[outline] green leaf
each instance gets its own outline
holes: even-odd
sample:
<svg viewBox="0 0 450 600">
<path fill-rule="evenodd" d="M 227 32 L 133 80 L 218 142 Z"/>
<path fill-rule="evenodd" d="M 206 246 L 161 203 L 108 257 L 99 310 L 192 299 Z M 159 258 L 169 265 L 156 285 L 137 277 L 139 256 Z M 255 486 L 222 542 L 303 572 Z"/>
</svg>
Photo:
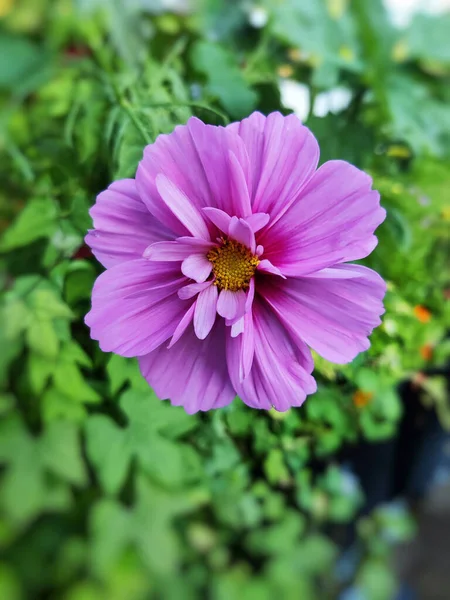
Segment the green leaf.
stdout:
<svg viewBox="0 0 450 600">
<path fill-rule="evenodd" d="M 68 304 L 72 306 L 82 300 L 89 299 L 96 276 L 95 270 L 93 265 L 84 261 L 77 261 L 73 267 L 68 272 L 64 284 L 64 295 Z"/>
<path fill-rule="evenodd" d="M 344 5 L 344 10 L 339 10 L 339 14 L 330 9 L 326 2 L 299 2 L 295 0 L 287 0 L 275 3 L 266 0 L 265 4 L 271 13 L 272 18 L 269 22 L 268 26 L 275 37 L 292 47 L 301 49 L 308 58 L 310 63 L 315 69 L 313 80 L 315 86 L 321 88 L 331 87 L 338 83 L 339 70 L 342 68 L 351 71 L 359 72 L 362 68 L 360 52 L 353 15 Z"/>
<path fill-rule="evenodd" d="M 94 507 L 90 516 L 90 528 L 93 541 L 91 548 L 93 567 L 94 572 L 107 577 L 111 570 L 115 565 L 122 554 L 126 546 L 131 540 L 133 536 L 132 523 L 132 514 L 117 503 L 111 500 L 105 499 L 97 503 Z"/>
<path fill-rule="evenodd" d="M 277 448 L 273 448 L 269 453 L 265 461 L 264 466 L 265 471 L 269 482 L 273 484 L 282 484 L 290 481 L 290 475 L 285 463 L 283 454 L 281 450 Z"/>
<path fill-rule="evenodd" d="M 398 585 L 396 578 L 390 565 L 376 559 L 369 559 L 363 565 L 356 578 L 356 587 L 361 590 L 365 597 L 371 600 L 389 600 L 393 598 L 397 589 Z"/>
<path fill-rule="evenodd" d="M 6 471 L 1 480 L 0 504 L 12 522 L 22 525 L 47 510 L 58 511 L 66 509 L 70 506 L 72 499 L 67 483 L 82 485 L 85 481 L 85 475 L 81 457 L 81 450 L 78 436 L 72 424 L 59 423 L 57 427 L 48 430 L 40 437 L 32 437 L 16 415 L 3 421 L 0 427 L 0 461 L 6 465 Z M 49 471 L 57 477 L 53 480 L 48 478 Z"/>
<path fill-rule="evenodd" d="M 297 546 L 299 538 L 304 531 L 306 523 L 304 517 L 300 514 L 291 510 L 289 510 L 284 513 L 282 521 L 278 524 L 256 530 L 250 533 L 245 543 L 251 551 L 257 554 L 276 555 L 282 553 L 289 553 Z"/>
<path fill-rule="evenodd" d="M 74 422 L 82 422 L 86 416 L 86 411 L 83 405 L 72 398 L 65 395 L 65 394 L 54 388 L 50 388 L 41 396 L 42 416 L 45 422 L 49 423 L 55 420 L 65 419 Z"/>
<path fill-rule="evenodd" d="M 95 571 L 107 578 L 128 545 L 133 545 L 149 570 L 164 575 L 174 573 L 180 558 L 179 541 L 173 530 L 174 518 L 194 509 L 203 501 L 202 497 L 192 495 L 185 490 L 180 494 L 169 493 L 153 485 L 140 474 L 136 482 L 136 490 L 137 502 L 128 510 L 113 501 L 103 499 L 95 508 L 91 515 L 90 528 L 93 539 L 92 558 Z"/>
<path fill-rule="evenodd" d="M 0 88 L 12 89 L 32 74 L 35 69 L 41 64 L 43 55 L 39 47 L 24 37 L 16 36 L 2 31 L 0 35 Z M 12 55 L 15 60 L 10 60 Z"/>
<path fill-rule="evenodd" d="M 30 302 L 30 306 L 38 319 L 50 319 L 61 318 L 70 319 L 73 315 L 70 309 L 56 294 L 56 293 L 49 289 L 36 289 L 32 294 Z"/>
<path fill-rule="evenodd" d="M 58 354 L 60 343 L 52 322 L 47 320 L 41 320 L 35 319 L 28 328 L 26 334 L 26 341 L 30 349 L 31 350 L 49 359 L 54 359 Z"/>
<path fill-rule="evenodd" d="M 119 491 L 125 480 L 129 464 L 135 456 L 138 460 L 140 465 L 153 479 L 171 487 L 175 487 L 189 480 L 196 471 L 192 453 L 180 443 L 175 444 L 167 438 L 177 437 L 196 425 L 195 418 L 190 417 L 183 411 L 166 405 L 157 400 L 152 392 L 143 393 L 130 390 L 122 395 L 120 404 L 128 419 L 128 427 L 120 428 L 110 419 L 101 415 L 91 417 L 86 425 L 87 453 L 96 467 L 101 484 L 107 493 L 114 494 Z"/>
<path fill-rule="evenodd" d="M 77 428 L 72 422 L 56 421 L 47 426 L 43 437 L 40 443 L 40 449 L 42 462 L 45 467 L 56 475 L 76 485 L 81 486 L 86 483 L 86 473 L 80 450 L 80 446 L 79 433 Z"/>
<path fill-rule="evenodd" d="M 68 360 L 64 355 L 60 355 L 59 359 L 55 366 L 53 373 L 53 380 L 55 388 L 65 395 L 81 403 L 97 402 L 101 399 L 99 395 L 85 380 L 76 363 Z"/>
<path fill-rule="evenodd" d="M 445 156 L 450 152 L 450 115 L 446 103 L 432 93 L 432 88 L 426 85 L 424 81 L 404 74 L 394 73 L 386 83 L 385 90 L 386 101 L 391 121 L 388 131 L 392 137 L 396 137 L 407 142 L 416 153 L 421 154 L 430 153 L 434 155 Z M 426 106 L 426 110 L 423 110 L 422 106 Z"/>
<path fill-rule="evenodd" d="M 7 229 L 0 242 L 0 251 L 7 252 L 26 245 L 40 238 L 49 237 L 56 228 L 57 218 L 57 213 L 54 201 L 51 198 L 30 200 L 11 226 Z"/>
<path fill-rule="evenodd" d="M 103 488 L 108 494 L 113 494 L 117 492 L 123 484 L 127 473 L 131 458 L 131 454 L 129 446 L 129 441 L 123 431 L 118 428 L 109 418 L 101 415 L 94 415 L 89 418 L 86 423 L 86 431 L 87 453 L 95 468 Z"/>
<path fill-rule="evenodd" d="M 207 78 L 207 89 L 212 95 L 217 97 L 229 113 L 236 118 L 242 118 L 253 110 L 257 101 L 257 95 L 246 82 L 243 75 L 239 69 L 234 55 L 220 45 L 204 41 L 200 41 L 195 43 L 191 51 L 191 63 L 195 69 L 205 74 Z"/>
<path fill-rule="evenodd" d="M 8 565 L 0 562 L 0 597 L 10 600 L 22 600 L 23 596 L 22 585 L 14 570 Z"/>
<path fill-rule="evenodd" d="M 53 372 L 54 366 L 54 362 L 43 355 L 35 353 L 30 353 L 27 363 L 28 377 L 32 391 L 39 396 L 43 391 Z"/>
<path fill-rule="evenodd" d="M 434 16 L 423 14 L 416 14 L 413 19 L 407 33 L 405 42 L 407 54 L 413 58 L 429 60 L 450 65 L 450 43 L 448 33 L 450 29 L 450 13 L 445 13 L 438 16 Z"/>
<path fill-rule="evenodd" d="M 112 354 L 109 360 L 106 368 L 109 379 L 111 393 L 114 395 L 127 383 L 131 383 L 134 388 L 138 387 L 144 391 L 148 391 L 148 385 L 142 376 L 136 359 L 127 359 L 117 355 Z"/>
</svg>

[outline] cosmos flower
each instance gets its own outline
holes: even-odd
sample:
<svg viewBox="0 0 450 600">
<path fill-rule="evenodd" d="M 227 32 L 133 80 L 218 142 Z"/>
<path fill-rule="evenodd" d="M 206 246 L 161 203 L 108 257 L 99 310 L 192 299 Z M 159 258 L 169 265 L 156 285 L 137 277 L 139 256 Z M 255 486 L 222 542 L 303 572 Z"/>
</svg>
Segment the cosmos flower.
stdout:
<svg viewBox="0 0 450 600">
<path fill-rule="evenodd" d="M 366 267 L 345 263 L 366 257 L 378 243 L 374 231 L 386 216 L 369 176 L 347 162 L 332 160 L 318 168 L 319 146 L 313 135 L 294 115 L 252 113 L 251 117 L 225 127 L 209 126 L 194 118 L 146 147 L 135 178 L 117 181 L 99 195 L 91 211 L 94 227 L 85 240 L 107 270 L 98 277 L 92 293 L 92 308 L 85 320 L 102 349 L 127 357 L 138 357 L 141 372 L 158 396 L 193 412 L 226 406 L 238 395 L 249 407 L 284 411 L 300 404 L 316 390 L 310 346 L 330 362 L 346 363 L 369 347 L 368 336 L 380 322 L 386 285 L 379 275 Z"/>
</svg>

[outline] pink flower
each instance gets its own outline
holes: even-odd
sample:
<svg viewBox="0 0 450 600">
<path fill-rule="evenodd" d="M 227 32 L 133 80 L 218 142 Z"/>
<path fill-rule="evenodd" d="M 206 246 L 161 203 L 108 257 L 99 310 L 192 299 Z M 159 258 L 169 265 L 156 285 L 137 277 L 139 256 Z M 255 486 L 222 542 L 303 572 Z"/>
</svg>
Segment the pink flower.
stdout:
<svg viewBox="0 0 450 600">
<path fill-rule="evenodd" d="M 249 118 L 224 128 L 207 125 L 195 118 L 146 147 L 135 178 L 117 181 L 99 195 L 91 212 L 95 227 L 85 238 L 100 262 L 108 269 L 96 280 L 92 296 L 92 309 L 86 317 L 93 338 L 99 340 L 101 349 L 129 357 L 138 357 L 141 371 L 157 395 L 183 407 L 188 413 L 226 406 L 237 395 L 252 408 L 284 410 L 302 404 L 307 395 L 316 391 L 310 346 L 330 362 L 346 363 L 370 346 L 367 337 L 380 322 L 386 285 L 376 271 L 346 262 L 366 257 L 378 243 L 373 231 L 386 218 L 377 191 L 371 190 L 371 177 L 344 161 L 329 161 L 318 169 L 319 147 L 315 137 L 294 115 L 253 113 Z"/>
</svg>

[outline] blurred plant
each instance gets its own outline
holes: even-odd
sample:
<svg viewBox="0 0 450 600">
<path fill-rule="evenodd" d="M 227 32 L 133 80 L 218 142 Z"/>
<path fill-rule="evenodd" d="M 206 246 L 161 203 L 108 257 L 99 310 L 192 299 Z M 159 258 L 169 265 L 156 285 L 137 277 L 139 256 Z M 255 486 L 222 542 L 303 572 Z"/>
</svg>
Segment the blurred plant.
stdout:
<svg viewBox="0 0 450 600">
<path fill-rule="evenodd" d="M 215 598 L 335 598 L 345 586 L 373 600 L 390 599 L 396 586 L 391 567 L 391 545 L 405 540 L 413 530 L 405 511 L 386 506 L 363 518 L 358 516 L 364 500 L 358 481 L 339 461 L 339 451 L 363 440 L 385 440 L 395 435 L 404 410 L 396 386 L 409 377 L 422 391 L 423 400 L 450 428 L 450 410 L 443 380 L 422 373 L 443 366 L 449 357 L 448 253 L 450 122 L 448 17 L 415 17 L 406 29 L 397 30 L 389 23 L 380 0 L 296 2 L 202 0 L 199 11 L 171 12 L 152 2 L 18 0 L 0 3 L 0 175 L 3 183 L 0 193 L 0 415 L 0 549 L 0 596 L 9 600 L 52 595 L 70 600 L 210 597 Z M 389 215 L 379 232 L 380 244 L 368 263 L 389 282 L 383 325 L 374 333 L 370 350 L 351 364 L 339 367 L 315 357 L 319 390 L 299 411 L 254 413 L 238 402 L 213 414 L 191 417 L 161 402 L 143 385 L 135 361 L 103 355 L 89 338 L 83 323 L 98 266 L 83 244 L 93 197 L 112 179 L 133 175 L 144 145 L 194 115 L 220 126 L 253 110 L 287 112 L 280 99 L 280 79 L 304 85 L 310 102 L 307 123 L 321 142 L 322 160 L 338 157 L 370 170 Z M 352 574 L 343 582 L 335 530 L 357 522 L 358 554 Z M 324 97 L 337 89 L 348 90 L 345 104 L 324 103 Z"/>
</svg>

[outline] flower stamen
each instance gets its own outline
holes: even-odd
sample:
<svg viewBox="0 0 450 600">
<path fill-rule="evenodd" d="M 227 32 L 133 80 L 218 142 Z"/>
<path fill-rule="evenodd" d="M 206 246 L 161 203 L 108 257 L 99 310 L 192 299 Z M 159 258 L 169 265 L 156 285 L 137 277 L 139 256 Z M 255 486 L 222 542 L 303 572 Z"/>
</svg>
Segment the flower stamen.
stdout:
<svg viewBox="0 0 450 600">
<path fill-rule="evenodd" d="M 207 259 L 213 264 L 213 273 L 215 277 L 214 285 L 218 286 L 219 290 L 229 290 L 235 292 L 249 287 L 250 280 L 254 276 L 256 268 L 260 261 L 258 257 L 251 252 L 246 246 L 234 240 L 221 238 L 222 246 L 211 249 L 207 255 Z"/>
</svg>

